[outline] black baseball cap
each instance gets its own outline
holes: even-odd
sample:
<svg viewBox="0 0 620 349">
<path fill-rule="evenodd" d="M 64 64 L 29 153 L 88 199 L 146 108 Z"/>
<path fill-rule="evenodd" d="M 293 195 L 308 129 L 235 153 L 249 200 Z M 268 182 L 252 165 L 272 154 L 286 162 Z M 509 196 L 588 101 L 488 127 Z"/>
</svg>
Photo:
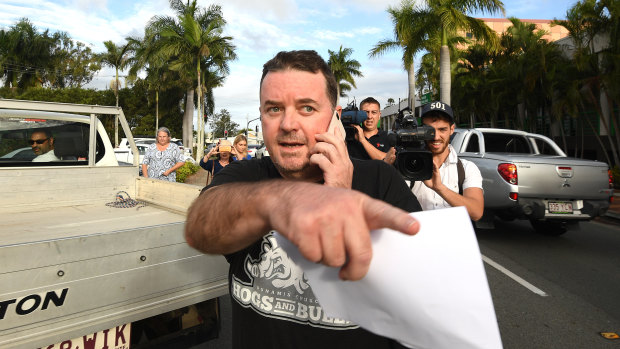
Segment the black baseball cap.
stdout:
<svg viewBox="0 0 620 349">
<path fill-rule="evenodd" d="M 447 116 L 451 123 L 455 122 L 454 121 L 454 118 L 452 108 L 447 104 L 439 101 L 435 101 L 430 103 L 425 104 L 422 108 L 421 117 L 424 117 L 427 113 L 432 112 L 439 112 Z"/>
</svg>

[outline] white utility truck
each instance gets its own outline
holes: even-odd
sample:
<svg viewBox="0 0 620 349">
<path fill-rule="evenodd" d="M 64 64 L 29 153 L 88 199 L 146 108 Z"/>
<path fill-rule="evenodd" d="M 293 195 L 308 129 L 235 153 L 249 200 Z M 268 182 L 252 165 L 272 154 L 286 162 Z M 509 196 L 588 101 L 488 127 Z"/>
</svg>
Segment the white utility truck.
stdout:
<svg viewBox="0 0 620 349">
<path fill-rule="evenodd" d="M 217 298 L 227 293 L 227 263 L 223 257 L 202 254 L 186 245 L 183 234 L 187 209 L 202 187 L 138 177 L 138 152 L 122 110 L 115 107 L 38 102 L 0 99 L 0 303 L 0 348 L 139 348 L 157 343 L 166 348 L 166 341 L 188 335 L 193 330 L 203 333 L 217 331 L 219 324 Z M 99 115 L 117 115 L 133 150 L 133 166 L 119 166 L 108 136 L 99 119 Z M 54 152 L 54 160 L 38 161 L 37 146 Z M 36 131 L 38 140 L 31 139 Z"/>
</svg>

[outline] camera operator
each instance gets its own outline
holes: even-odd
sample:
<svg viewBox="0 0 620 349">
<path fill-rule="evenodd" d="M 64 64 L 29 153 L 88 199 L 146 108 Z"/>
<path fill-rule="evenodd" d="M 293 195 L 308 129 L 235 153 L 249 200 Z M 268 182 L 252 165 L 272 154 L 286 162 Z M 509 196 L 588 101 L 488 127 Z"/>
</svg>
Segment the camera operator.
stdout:
<svg viewBox="0 0 620 349">
<path fill-rule="evenodd" d="M 472 220 L 477 221 L 483 216 L 484 203 L 481 174 L 476 165 L 470 161 L 458 159 L 456 151 L 450 144 L 450 137 L 453 133 L 455 127 L 452 109 L 449 105 L 441 102 L 433 102 L 423 106 L 421 115 L 422 123 L 435 129 L 435 139 L 426 141 L 426 147 L 433 155 L 433 172 L 431 180 L 416 181 L 412 189 L 424 210 L 428 210 L 458 206 L 465 206 Z"/>
<path fill-rule="evenodd" d="M 367 112 L 367 117 L 360 127 L 356 124 L 352 125 L 357 132 L 354 140 L 347 141 L 347 145 L 350 156 L 359 159 L 372 159 L 383 160 L 392 165 L 395 159 L 395 152 L 394 148 L 390 148 L 388 140 L 388 135 L 386 131 L 380 130 L 378 128 L 381 115 L 380 106 L 379 102 L 371 96 L 361 101 L 360 106 L 360 110 Z"/>
</svg>

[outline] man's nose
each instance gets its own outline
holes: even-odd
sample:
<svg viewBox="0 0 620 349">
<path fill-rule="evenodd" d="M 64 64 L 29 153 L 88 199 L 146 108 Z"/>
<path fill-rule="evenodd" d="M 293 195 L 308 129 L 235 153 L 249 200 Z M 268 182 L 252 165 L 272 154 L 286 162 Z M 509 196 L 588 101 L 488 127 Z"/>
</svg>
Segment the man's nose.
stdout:
<svg viewBox="0 0 620 349">
<path fill-rule="evenodd" d="M 292 109 L 286 109 L 281 120 L 280 124 L 280 128 L 283 130 L 288 131 L 295 130 L 299 128 L 299 116 L 296 110 Z"/>
</svg>

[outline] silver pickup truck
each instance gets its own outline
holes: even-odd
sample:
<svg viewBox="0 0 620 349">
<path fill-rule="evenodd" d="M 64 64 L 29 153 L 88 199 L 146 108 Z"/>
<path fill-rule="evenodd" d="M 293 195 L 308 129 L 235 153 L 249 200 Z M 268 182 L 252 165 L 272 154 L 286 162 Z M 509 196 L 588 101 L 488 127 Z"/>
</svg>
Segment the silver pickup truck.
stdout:
<svg viewBox="0 0 620 349">
<path fill-rule="evenodd" d="M 459 157 L 474 162 L 482 173 L 485 204 L 485 214 L 477 227 L 488 228 L 493 227 L 493 218 L 498 217 L 505 220 L 528 219 L 537 232 L 549 235 L 560 235 L 580 221 L 589 220 L 605 213 L 608 209 L 613 192 L 609 175 L 608 165 L 601 162 L 569 157 L 550 139 L 542 135 L 507 129 L 478 128 L 474 129 L 456 129 L 451 142 Z"/>
</svg>

